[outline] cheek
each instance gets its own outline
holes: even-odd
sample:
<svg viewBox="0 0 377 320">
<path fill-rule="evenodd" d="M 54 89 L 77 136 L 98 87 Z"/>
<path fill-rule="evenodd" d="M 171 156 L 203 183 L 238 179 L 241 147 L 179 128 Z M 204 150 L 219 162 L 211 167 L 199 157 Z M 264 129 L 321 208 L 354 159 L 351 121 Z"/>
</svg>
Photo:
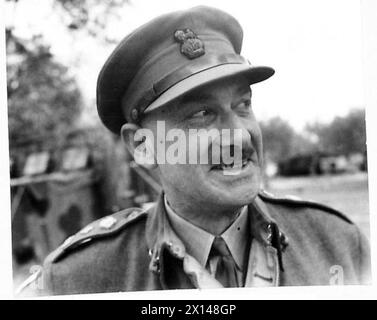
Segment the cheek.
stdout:
<svg viewBox="0 0 377 320">
<path fill-rule="evenodd" d="M 249 125 L 250 131 L 252 134 L 252 136 L 255 141 L 252 141 L 259 145 L 262 143 L 262 135 L 260 127 L 254 116 L 255 115 L 253 115 L 250 120 Z"/>
<path fill-rule="evenodd" d="M 262 142 L 262 133 L 260 128 L 254 116 L 252 117 L 244 123 L 245 127 L 250 134 L 253 145 L 257 150 L 256 151 L 261 154 L 263 145 Z"/>
<path fill-rule="evenodd" d="M 257 151 L 261 152 L 262 150 L 263 145 L 262 134 L 261 130 L 258 125 L 254 130 L 253 135 L 255 141 L 254 142 L 259 150 Z"/>
<path fill-rule="evenodd" d="M 175 180 L 181 180 L 180 184 L 185 182 L 186 181 L 182 180 L 182 177 L 187 177 L 190 179 L 192 176 L 196 166 L 195 165 L 181 164 L 171 164 L 167 163 L 165 164 L 159 165 L 160 170 L 162 175 L 165 177 L 169 177 L 172 181 Z"/>
</svg>

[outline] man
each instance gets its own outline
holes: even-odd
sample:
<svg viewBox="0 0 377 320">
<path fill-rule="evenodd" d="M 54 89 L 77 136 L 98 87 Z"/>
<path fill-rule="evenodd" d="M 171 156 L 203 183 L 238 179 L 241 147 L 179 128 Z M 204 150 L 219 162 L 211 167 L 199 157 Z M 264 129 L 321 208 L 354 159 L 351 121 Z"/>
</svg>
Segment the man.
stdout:
<svg viewBox="0 0 377 320">
<path fill-rule="evenodd" d="M 159 173 L 163 191 L 157 203 L 148 210 L 128 209 L 94 222 L 69 239 L 46 259 L 43 271 L 43 288 L 45 293 L 62 294 L 169 289 L 304 285 L 361 284 L 369 282 L 369 247 L 358 228 L 344 215 L 323 205 L 305 201 L 274 197 L 261 190 L 262 164 L 262 136 L 251 107 L 251 85 L 269 78 L 274 72 L 273 68 L 252 66 L 240 54 L 242 42 L 242 29 L 238 22 L 227 13 L 208 7 L 198 7 L 158 17 L 133 32 L 122 41 L 107 60 L 99 76 L 97 90 L 98 114 L 107 128 L 121 136 L 136 160 Z M 171 131 L 186 148 L 173 162 L 166 158 L 175 140 L 166 138 Z M 207 161 L 190 161 L 191 157 L 207 154 Z M 194 133 L 199 132 L 200 146 L 192 143 Z M 203 133 L 215 132 L 211 139 L 200 139 Z M 231 157 L 225 162 L 227 152 Z M 165 134 L 161 136 L 161 124 Z"/>
</svg>

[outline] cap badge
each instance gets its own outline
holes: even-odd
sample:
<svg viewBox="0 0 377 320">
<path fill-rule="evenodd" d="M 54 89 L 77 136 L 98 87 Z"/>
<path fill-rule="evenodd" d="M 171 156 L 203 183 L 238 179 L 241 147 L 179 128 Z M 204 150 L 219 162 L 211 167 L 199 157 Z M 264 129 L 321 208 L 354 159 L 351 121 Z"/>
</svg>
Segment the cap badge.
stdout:
<svg viewBox="0 0 377 320">
<path fill-rule="evenodd" d="M 179 43 L 181 43 L 180 52 L 188 58 L 190 59 L 194 59 L 199 57 L 205 54 L 204 45 L 204 44 L 191 29 L 187 28 L 186 29 L 178 30 L 174 33 L 174 39 Z"/>
</svg>

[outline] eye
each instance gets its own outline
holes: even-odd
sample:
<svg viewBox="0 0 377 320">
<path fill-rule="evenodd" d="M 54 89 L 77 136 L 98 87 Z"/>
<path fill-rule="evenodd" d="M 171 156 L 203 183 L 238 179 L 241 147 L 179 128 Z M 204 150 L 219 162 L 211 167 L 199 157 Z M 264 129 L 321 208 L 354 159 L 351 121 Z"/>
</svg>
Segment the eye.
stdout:
<svg viewBox="0 0 377 320">
<path fill-rule="evenodd" d="M 191 119 L 199 119 L 207 117 L 213 114 L 212 113 L 212 112 L 208 110 L 202 110 L 200 111 L 199 111 L 195 113 L 190 116 Z"/>
<path fill-rule="evenodd" d="M 251 100 L 249 99 L 246 100 L 241 102 L 239 106 L 239 107 L 244 109 L 246 110 L 251 108 Z"/>
<path fill-rule="evenodd" d="M 237 104 L 234 108 L 235 111 L 241 114 L 249 114 L 251 110 L 251 99 L 246 99 Z"/>
</svg>

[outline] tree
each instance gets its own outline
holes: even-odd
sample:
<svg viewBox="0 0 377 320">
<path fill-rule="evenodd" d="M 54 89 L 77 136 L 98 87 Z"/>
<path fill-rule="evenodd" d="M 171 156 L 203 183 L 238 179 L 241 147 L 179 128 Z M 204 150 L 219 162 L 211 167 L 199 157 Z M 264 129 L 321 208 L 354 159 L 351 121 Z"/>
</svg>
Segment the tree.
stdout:
<svg viewBox="0 0 377 320">
<path fill-rule="evenodd" d="M 83 103 L 80 91 L 73 74 L 71 74 L 69 68 L 63 65 L 52 56 L 48 44 L 44 43 L 43 35 L 37 34 L 31 34 L 29 39 L 22 39 L 17 36 L 17 25 L 11 20 L 6 27 L 7 71 L 8 103 L 8 112 L 10 147 L 20 144 L 37 143 L 44 145 L 50 143 L 59 143 L 70 130 L 74 130 L 75 122 L 80 116 Z M 57 18 L 67 27 L 67 32 L 73 36 L 78 32 L 83 32 L 96 39 L 108 43 L 112 42 L 104 31 L 108 19 L 113 19 L 117 14 L 117 9 L 129 1 L 123 0 L 108 1 L 92 0 L 55 0 L 43 5 L 50 5 Z M 7 0 L 8 5 L 18 6 L 23 0 Z M 26 17 L 32 20 L 33 16 Z"/>
<path fill-rule="evenodd" d="M 268 159 L 276 163 L 285 160 L 294 155 L 308 153 L 314 150 L 315 148 L 312 142 L 302 135 L 297 133 L 286 120 L 284 120 L 279 117 L 275 117 L 260 123 L 263 136 L 264 151 Z"/>
<path fill-rule="evenodd" d="M 53 58 L 48 47 L 43 42 L 41 37 L 36 37 L 29 41 L 23 41 L 13 36 L 11 31 L 7 31 L 6 35 L 7 59 L 8 116 L 9 136 L 11 146 L 23 143 L 47 143 L 53 141 L 58 142 L 71 128 L 80 114 L 81 108 L 81 95 L 76 82 L 73 77 L 69 75 L 68 69 Z"/>
<path fill-rule="evenodd" d="M 67 27 L 67 31 L 73 33 L 81 31 L 86 33 L 86 34 L 106 43 L 113 43 L 117 42 L 117 39 L 112 39 L 110 35 L 106 34 L 105 30 L 109 21 L 120 18 L 119 13 L 119 9 L 130 2 L 129 0 L 113 0 L 109 1 L 93 0 L 54 0 L 49 3 L 54 11 L 57 12 L 61 23 Z M 16 5 L 27 0 L 6 0 L 6 2 Z"/>
<path fill-rule="evenodd" d="M 320 150 L 328 153 L 335 154 L 349 155 L 353 153 L 362 153 L 366 152 L 366 137 L 365 114 L 365 110 L 359 109 L 353 109 L 345 117 L 336 117 L 333 121 L 328 124 L 313 123 L 308 125 L 306 129 L 317 137 Z"/>
<path fill-rule="evenodd" d="M 265 122 L 261 122 L 260 126 L 263 134 L 263 140 L 264 150 L 266 154 L 269 158 L 275 162 L 277 162 L 283 158 L 287 157 L 291 154 L 292 144 L 293 138 L 295 133 L 292 127 L 284 120 L 279 117 L 275 117 Z"/>
</svg>

